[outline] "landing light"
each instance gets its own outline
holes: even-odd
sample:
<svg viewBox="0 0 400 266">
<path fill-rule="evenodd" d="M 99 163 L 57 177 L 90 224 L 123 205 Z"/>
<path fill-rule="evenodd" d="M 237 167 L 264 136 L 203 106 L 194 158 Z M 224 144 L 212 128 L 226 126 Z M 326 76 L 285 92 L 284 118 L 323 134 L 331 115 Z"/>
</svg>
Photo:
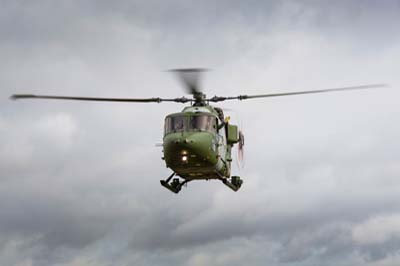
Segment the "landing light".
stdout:
<svg viewBox="0 0 400 266">
<path fill-rule="evenodd" d="M 182 155 L 182 161 L 185 162 L 186 162 L 188 158 L 185 154 L 183 157 Z"/>
</svg>

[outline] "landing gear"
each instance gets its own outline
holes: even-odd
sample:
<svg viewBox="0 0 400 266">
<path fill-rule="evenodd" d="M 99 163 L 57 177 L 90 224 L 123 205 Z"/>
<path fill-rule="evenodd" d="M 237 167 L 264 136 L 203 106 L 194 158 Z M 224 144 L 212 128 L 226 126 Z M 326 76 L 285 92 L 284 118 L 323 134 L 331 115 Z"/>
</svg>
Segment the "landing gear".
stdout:
<svg viewBox="0 0 400 266">
<path fill-rule="evenodd" d="M 190 180 L 179 181 L 179 178 L 174 178 L 172 177 L 176 174 L 174 173 L 173 173 L 165 180 L 160 180 L 161 185 L 165 187 L 171 191 L 175 193 L 177 193 L 181 190 L 182 186 L 189 182 Z M 172 182 L 169 181 L 172 179 Z"/>
<path fill-rule="evenodd" d="M 226 178 L 221 179 L 221 180 L 224 184 L 230 188 L 235 191 L 238 191 L 240 188 L 243 182 L 243 180 L 238 176 L 232 176 L 230 179 Z"/>
<path fill-rule="evenodd" d="M 174 193 L 179 193 L 183 185 L 187 184 L 189 182 L 193 180 L 189 179 L 186 179 L 182 181 L 181 182 L 179 178 L 173 178 L 176 174 L 177 173 L 172 173 L 168 178 L 164 180 L 160 180 L 161 185 L 163 186 Z M 243 180 L 238 176 L 233 176 L 229 178 L 222 178 L 224 177 L 217 178 L 220 180 L 227 186 L 232 189 L 232 190 L 237 191 L 239 190 L 243 182 Z"/>
</svg>

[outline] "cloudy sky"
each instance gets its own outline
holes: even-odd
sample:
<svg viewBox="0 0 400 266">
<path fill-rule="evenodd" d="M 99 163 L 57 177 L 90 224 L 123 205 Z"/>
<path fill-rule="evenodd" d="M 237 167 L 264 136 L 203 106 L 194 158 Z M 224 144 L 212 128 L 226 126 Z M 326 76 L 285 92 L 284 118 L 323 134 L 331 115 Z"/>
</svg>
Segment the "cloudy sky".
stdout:
<svg viewBox="0 0 400 266">
<path fill-rule="evenodd" d="M 400 33 L 400 1 L 134 1 L 0 0 L 0 265 L 30 266 L 187 265 L 355 266 L 400 266 Z M 42 101 L 11 101 L 7 98 L 14 93 L 26 93 L 116 97 L 178 97 L 185 95 L 178 82 L 165 70 L 179 67 L 204 67 L 212 69 L 204 78 L 204 89 L 210 96 L 267 93 L 320 89 L 375 83 L 388 83 L 391 87 L 371 90 L 232 102 L 220 104 L 229 109 L 233 120 L 241 124 L 246 136 L 244 169 L 234 168 L 234 173 L 242 176 L 245 182 L 240 191 L 235 193 L 217 181 L 191 183 L 177 195 L 160 186 L 158 181 L 171 174 L 161 159 L 161 148 L 154 145 L 162 142 L 163 119 L 166 114 L 182 110 L 180 104 L 131 104 Z"/>
</svg>

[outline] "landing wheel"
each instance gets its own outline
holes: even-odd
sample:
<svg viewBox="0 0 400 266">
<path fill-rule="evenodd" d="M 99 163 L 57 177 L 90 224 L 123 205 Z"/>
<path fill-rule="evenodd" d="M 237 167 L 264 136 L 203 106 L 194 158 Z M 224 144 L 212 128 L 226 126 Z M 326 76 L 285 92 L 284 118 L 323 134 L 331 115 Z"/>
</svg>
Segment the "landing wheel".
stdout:
<svg viewBox="0 0 400 266">
<path fill-rule="evenodd" d="M 235 186 L 239 188 L 240 188 L 243 182 L 243 180 L 238 176 L 232 176 L 231 179 L 231 183 Z"/>
<path fill-rule="evenodd" d="M 176 174 L 174 173 L 165 180 L 160 180 L 161 185 L 165 187 L 176 194 L 181 190 L 182 186 L 189 182 L 191 180 L 186 180 L 182 181 L 181 182 L 179 178 L 171 178 Z M 169 181 L 172 179 L 172 182 Z"/>
<path fill-rule="evenodd" d="M 238 191 L 240 188 L 243 182 L 243 180 L 238 176 L 232 176 L 230 179 L 230 180 L 227 178 L 221 179 L 221 180 L 224 184 L 230 188 L 235 191 Z"/>
</svg>

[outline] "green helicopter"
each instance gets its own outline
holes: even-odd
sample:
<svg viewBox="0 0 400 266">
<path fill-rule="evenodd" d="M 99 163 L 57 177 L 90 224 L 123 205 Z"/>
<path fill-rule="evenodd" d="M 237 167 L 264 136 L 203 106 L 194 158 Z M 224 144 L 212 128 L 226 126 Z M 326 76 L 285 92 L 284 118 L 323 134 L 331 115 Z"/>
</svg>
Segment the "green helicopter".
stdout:
<svg viewBox="0 0 400 266">
<path fill-rule="evenodd" d="M 163 159 L 167 165 L 173 172 L 166 180 L 160 180 L 161 185 L 173 192 L 178 193 L 184 185 L 193 180 L 209 180 L 214 179 L 219 180 L 230 188 L 235 191 L 239 190 L 243 182 L 241 177 L 231 175 L 232 152 L 233 145 L 238 145 L 240 159 L 243 153 L 244 136 L 237 126 L 230 123 L 228 117 L 224 117 L 223 109 L 209 104 L 229 100 L 241 100 L 317 93 L 364 89 L 387 86 L 383 84 L 376 84 L 319 90 L 253 95 L 243 95 L 228 97 L 215 96 L 208 99 L 199 87 L 199 79 L 201 74 L 206 69 L 193 68 L 189 69 L 175 69 L 171 71 L 176 73 L 182 82 L 186 90 L 193 98 L 180 97 L 167 99 L 163 98 L 107 98 L 59 96 L 24 94 L 15 94 L 10 97 L 14 100 L 21 99 L 47 99 L 116 102 L 148 103 L 152 102 L 159 103 L 164 102 L 191 103 L 180 112 L 167 115 L 165 119 L 163 143 Z"/>
</svg>

